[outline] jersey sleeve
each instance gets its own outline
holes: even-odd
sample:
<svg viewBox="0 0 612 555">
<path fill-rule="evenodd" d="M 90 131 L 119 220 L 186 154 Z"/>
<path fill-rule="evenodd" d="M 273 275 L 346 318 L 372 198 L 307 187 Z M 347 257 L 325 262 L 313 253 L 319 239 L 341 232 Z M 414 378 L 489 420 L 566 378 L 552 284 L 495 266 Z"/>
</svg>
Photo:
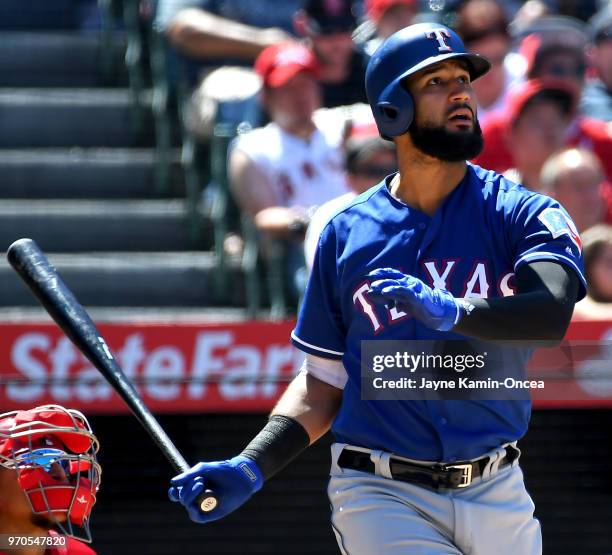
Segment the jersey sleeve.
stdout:
<svg viewBox="0 0 612 555">
<path fill-rule="evenodd" d="M 343 322 L 339 294 L 338 279 L 336 259 L 336 235 L 332 225 L 328 223 L 321 235 L 315 255 L 313 266 L 299 314 L 296 326 L 291 335 L 291 340 L 295 347 L 309 354 L 326 358 L 341 359 L 344 353 L 346 332 Z"/>
<path fill-rule="evenodd" d="M 515 272 L 524 264 L 544 260 L 554 261 L 566 266 L 575 272 L 580 282 L 580 289 L 577 301 L 581 300 L 586 294 L 587 284 L 584 275 L 584 264 L 580 236 L 574 223 L 569 215 L 559 203 L 544 195 L 533 194 L 517 207 L 513 214 L 510 229 Z"/>
</svg>

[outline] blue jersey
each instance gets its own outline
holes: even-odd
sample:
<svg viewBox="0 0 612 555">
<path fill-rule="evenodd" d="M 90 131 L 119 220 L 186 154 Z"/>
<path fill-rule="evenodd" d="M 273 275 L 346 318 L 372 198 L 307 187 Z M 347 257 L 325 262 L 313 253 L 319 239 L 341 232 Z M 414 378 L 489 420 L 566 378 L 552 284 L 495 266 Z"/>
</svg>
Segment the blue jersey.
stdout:
<svg viewBox="0 0 612 555">
<path fill-rule="evenodd" d="M 331 427 L 337 441 L 390 452 L 421 460 L 452 461 L 474 458 L 501 444 L 519 439 L 526 432 L 531 408 L 530 401 L 455 401 L 437 400 L 401 401 L 361 400 L 360 341 L 373 339 L 390 340 L 459 338 L 456 334 L 431 330 L 412 317 L 369 300 L 366 293 L 370 284 L 365 277 L 373 268 L 390 267 L 419 278 L 433 287 L 447 290 L 456 297 L 492 297 L 512 295 L 514 291 L 514 274 L 521 265 L 540 260 L 556 261 L 577 273 L 581 283 L 580 299 L 586 294 L 580 238 L 567 212 L 552 198 L 529 191 L 493 172 L 468 164 L 466 176 L 431 217 L 393 197 L 388 189 L 391 177 L 358 197 L 347 207 L 333 217 L 321 234 L 312 272 L 292 340 L 296 347 L 313 355 L 342 360 L 348 376 L 341 407 Z"/>
</svg>

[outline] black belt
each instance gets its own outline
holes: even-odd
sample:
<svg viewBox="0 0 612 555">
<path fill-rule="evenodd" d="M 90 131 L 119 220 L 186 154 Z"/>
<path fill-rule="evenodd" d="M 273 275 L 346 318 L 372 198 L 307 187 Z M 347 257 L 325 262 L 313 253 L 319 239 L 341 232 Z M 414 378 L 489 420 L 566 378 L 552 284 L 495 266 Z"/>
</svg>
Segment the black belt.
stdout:
<svg viewBox="0 0 612 555">
<path fill-rule="evenodd" d="M 390 469 L 393 479 L 411 483 L 436 490 L 464 488 L 470 485 L 474 479 L 480 477 L 490 460 L 490 456 L 485 456 L 473 461 L 461 461 L 450 464 L 443 464 L 439 463 L 431 464 L 412 463 L 397 457 L 391 456 L 389 460 Z M 338 465 L 343 468 L 351 469 L 375 474 L 375 466 L 370 457 L 370 452 L 364 452 L 345 447 L 338 458 Z M 505 447 L 506 453 L 499 461 L 499 469 L 509 465 L 519 457 L 520 451 L 511 445 Z"/>
</svg>

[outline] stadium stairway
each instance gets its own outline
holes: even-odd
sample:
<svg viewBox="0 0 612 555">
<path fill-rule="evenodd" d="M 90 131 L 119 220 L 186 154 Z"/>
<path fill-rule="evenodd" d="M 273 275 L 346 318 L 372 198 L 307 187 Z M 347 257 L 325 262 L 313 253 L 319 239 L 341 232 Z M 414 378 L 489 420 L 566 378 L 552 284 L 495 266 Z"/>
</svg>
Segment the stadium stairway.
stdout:
<svg viewBox="0 0 612 555">
<path fill-rule="evenodd" d="M 218 304 L 212 284 L 216 265 L 210 232 L 195 239 L 189 234 L 188 217 L 177 149 L 173 190 L 165 195 L 155 194 L 153 135 L 151 117 L 136 134 L 124 62 L 125 38 L 120 30 L 114 33 L 112 76 L 103 62 L 103 45 L 99 29 L 80 30 L 72 17 L 68 18 L 75 1 L 7 0 L 0 8 L 0 245 L 5 250 L 16 238 L 32 237 L 49 256 L 79 300 L 88 307 L 148 308 L 155 307 L 190 307 L 193 311 Z M 0 263 L 0 313 L 15 313 L 16 307 L 36 307 L 36 301 L 3 259 Z M 92 22 L 99 18 L 95 1 L 80 0 L 79 8 Z M 235 307 L 244 305 L 244 297 L 234 297 Z"/>
</svg>

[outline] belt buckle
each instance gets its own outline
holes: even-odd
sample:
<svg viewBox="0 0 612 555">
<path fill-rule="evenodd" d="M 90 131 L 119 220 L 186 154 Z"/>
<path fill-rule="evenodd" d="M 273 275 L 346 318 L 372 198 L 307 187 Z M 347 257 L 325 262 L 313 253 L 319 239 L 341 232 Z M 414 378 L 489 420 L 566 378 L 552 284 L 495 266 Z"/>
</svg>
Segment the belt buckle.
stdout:
<svg viewBox="0 0 612 555">
<path fill-rule="evenodd" d="M 460 470 L 462 471 L 460 483 L 455 488 L 463 488 L 469 486 L 472 482 L 472 464 L 460 464 L 458 465 L 450 465 L 445 467 L 445 470 Z"/>
</svg>

